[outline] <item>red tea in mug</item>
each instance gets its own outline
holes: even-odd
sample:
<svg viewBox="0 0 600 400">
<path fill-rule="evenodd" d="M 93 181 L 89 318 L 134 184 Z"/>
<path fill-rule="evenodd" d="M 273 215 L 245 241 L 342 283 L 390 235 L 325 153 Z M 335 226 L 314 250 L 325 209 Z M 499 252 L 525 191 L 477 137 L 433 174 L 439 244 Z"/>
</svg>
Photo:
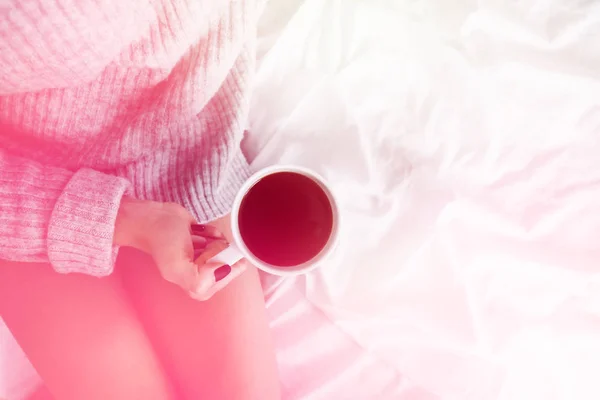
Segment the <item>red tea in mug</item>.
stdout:
<svg viewBox="0 0 600 400">
<path fill-rule="evenodd" d="M 299 265 L 309 261 L 319 254 L 327 244 L 332 233 L 334 222 L 334 212 L 329 198 L 319 184 L 308 177 L 294 172 L 280 172 L 266 176 L 253 185 L 244 197 L 240 205 L 238 217 L 240 234 L 248 250 L 256 257 L 268 264 L 281 267 L 290 267 Z"/>
</svg>

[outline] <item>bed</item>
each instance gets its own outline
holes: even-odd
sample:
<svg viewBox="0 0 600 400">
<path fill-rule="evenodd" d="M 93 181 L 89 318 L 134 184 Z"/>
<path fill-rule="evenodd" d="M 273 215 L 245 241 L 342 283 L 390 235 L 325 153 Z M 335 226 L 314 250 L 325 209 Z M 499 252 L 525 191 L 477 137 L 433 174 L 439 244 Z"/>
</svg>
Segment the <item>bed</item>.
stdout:
<svg viewBox="0 0 600 400">
<path fill-rule="evenodd" d="M 327 266 L 305 277 L 285 280 L 262 276 L 276 346 L 285 399 L 389 400 L 544 400 L 600 398 L 600 274 L 600 45 L 600 3 L 590 1 L 526 0 L 432 1 L 418 0 L 281 0 L 268 2 L 259 33 L 259 60 L 247 144 L 256 168 L 274 163 L 293 163 L 313 168 L 329 180 L 341 204 L 343 215 L 342 240 L 336 256 Z M 0 352 L 14 357 L 0 362 L 0 398 L 18 399 L 37 379 L 7 335 L 0 333 Z"/>
</svg>

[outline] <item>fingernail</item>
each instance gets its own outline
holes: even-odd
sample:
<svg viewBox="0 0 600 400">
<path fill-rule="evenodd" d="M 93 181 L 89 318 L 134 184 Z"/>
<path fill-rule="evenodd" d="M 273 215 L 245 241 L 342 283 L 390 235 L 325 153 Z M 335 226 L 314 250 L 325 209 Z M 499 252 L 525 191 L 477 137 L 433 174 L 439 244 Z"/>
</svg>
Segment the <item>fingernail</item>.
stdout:
<svg viewBox="0 0 600 400">
<path fill-rule="evenodd" d="M 217 282 L 218 282 L 226 277 L 231 271 L 231 266 L 230 266 L 226 264 L 214 270 L 215 280 Z"/>
<path fill-rule="evenodd" d="M 200 224 L 192 224 L 191 227 L 192 232 L 196 233 L 200 233 L 204 232 L 206 228 L 204 225 Z"/>
</svg>

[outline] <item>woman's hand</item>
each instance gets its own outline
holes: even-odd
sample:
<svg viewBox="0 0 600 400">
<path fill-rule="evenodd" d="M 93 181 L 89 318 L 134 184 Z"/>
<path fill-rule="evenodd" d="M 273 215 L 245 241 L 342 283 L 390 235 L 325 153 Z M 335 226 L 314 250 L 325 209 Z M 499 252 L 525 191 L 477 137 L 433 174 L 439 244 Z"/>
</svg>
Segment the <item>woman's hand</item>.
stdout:
<svg viewBox="0 0 600 400">
<path fill-rule="evenodd" d="M 115 225 L 114 241 L 116 245 L 133 247 L 147 253 L 152 256 L 164 279 L 178 285 L 188 292 L 190 296 L 198 300 L 207 300 L 246 269 L 246 262 L 242 261 L 232 266 L 206 262 L 228 246 L 227 238 L 216 228 L 210 225 L 198 225 L 192 215 L 183 207 L 174 203 L 163 203 L 123 198 Z M 216 225 L 228 228 L 222 219 L 215 222 Z"/>
</svg>

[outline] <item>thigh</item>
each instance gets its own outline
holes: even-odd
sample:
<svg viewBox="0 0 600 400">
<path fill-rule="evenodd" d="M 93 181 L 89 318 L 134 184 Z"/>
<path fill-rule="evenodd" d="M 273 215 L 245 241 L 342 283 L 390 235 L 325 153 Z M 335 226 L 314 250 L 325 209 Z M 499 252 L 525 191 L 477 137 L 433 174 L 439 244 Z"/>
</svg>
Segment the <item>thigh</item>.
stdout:
<svg viewBox="0 0 600 400">
<path fill-rule="evenodd" d="M 62 275 L 54 272 L 48 264 L 13 263 L 0 261 L 0 313 L 56 400 L 152 399 L 161 400 L 172 398 L 170 385 L 143 329 L 123 290 L 118 277 L 114 276 L 100 279 L 78 274 Z"/>
<path fill-rule="evenodd" d="M 126 288 L 164 365 L 186 399 L 255 400 L 275 400 L 280 398 L 278 377 L 274 351 L 271 341 L 263 296 L 257 272 L 252 268 L 206 302 L 199 302 L 192 299 L 179 288 L 163 280 L 149 258 L 130 250 L 120 266 Z"/>
<path fill-rule="evenodd" d="M 43 386 L 38 387 L 36 391 L 28 397 L 27 396 L 27 400 L 55 400 L 45 385 L 41 385 Z"/>
</svg>

